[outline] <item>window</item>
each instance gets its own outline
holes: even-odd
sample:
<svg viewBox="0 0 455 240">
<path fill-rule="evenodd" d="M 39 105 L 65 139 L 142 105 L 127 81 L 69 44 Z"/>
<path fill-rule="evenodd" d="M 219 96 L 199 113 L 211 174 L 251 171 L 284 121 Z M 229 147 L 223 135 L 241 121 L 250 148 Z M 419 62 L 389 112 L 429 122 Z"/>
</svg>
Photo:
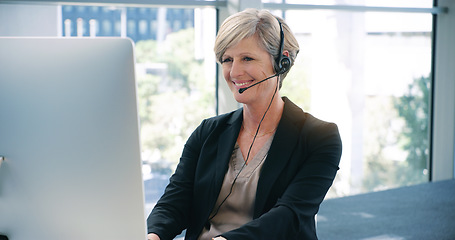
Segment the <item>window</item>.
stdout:
<svg viewBox="0 0 455 240">
<path fill-rule="evenodd" d="M 312 10 L 288 10 L 282 13 L 298 39 L 301 49 L 294 67 L 284 82 L 282 90 L 283 95 L 287 95 L 304 109 L 319 118 L 337 123 L 343 140 L 343 153 L 338 174 L 327 197 L 335 197 L 380 190 L 425 182 L 429 180 L 429 119 L 431 58 L 432 52 L 432 15 L 428 13 L 408 13 L 318 10 Z"/>
<path fill-rule="evenodd" d="M 170 176 L 178 163 L 183 146 L 186 140 L 202 119 L 215 115 L 216 106 L 215 93 L 215 63 L 213 47 L 206 47 L 214 43 L 215 33 L 215 10 L 210 8 L 194 9 L 99 7 L 104 10 L 93 12 L 94 6 L 79 6 L 75 8 L 63 5 L 62 20 L 67 22 L 74 18 L 83 20 L 88 19 L 95 19 L 102 23 L 98 32 L 105 36 L 120 36 L 122 29 L 126 30 L 126 35 L 135 41 L 136 53 L 136 64 L 138 91 L 138 100 L 140 120 L 141 145 L 144 183 L 145 187 L 146 215 L 150 212 L 156 202 L 162 194 Z M 62 25 L 64 32 L 69 31 L 68 27 L 73 25 Z M 113 25 L 118 30 L 113 34 Z M 82 36 L 88 36 L 87 31 Z M 122 14 L 126 18 L 122 21 Z M 121 25 L 124 20 L 126 26 Z"/>
<path fill-rule="evenodd" d="M 336 197 L 420 183 L 428 181 L 429 137 L 429 103 L 432 39 L 432 15 L 428 13 L 375 12 L 322 9 L 271 11 L 285 18 L 300 42 L 301 51 L 293 69 L 285 81 L 282 91 L 305 110 L 324 120 L 338 123 L 343 139 L 343 154 L 338 175 L 327 197 Z M 192 131 L 200 119 L 214 114 L 214 83 L 209 79 L 214 78 L 215 61 L 209 62 L 212 53 L 205 43 L 213 44 L 215 25 L 211 26 L 212 39 L 198 31 L 201 24 L 193 21 L 208 10 L 153 8 L 111 8 L 103 11 L 113 15 L 111 22 L 120 30 L 122 11 L 126 12 L 127 24 L 126 35 L 137 42 L 138 76 L 144 170 L 153 181 L 147 182 L 145 187 L 147 200 L 151 205 L 159 197 L 180 156 L 182 146 L 190 133 L 181 131 Z M 366 1 L 364 6 L 389 7 L 431 7 L 431 0 L 382 2 Z M 199 106 L 208 110 L 198 113 L 192 108 L 197 101 L 185 106 L 186 100 L 205 92 L 212 94 L 201 98 L 213 97 L 213 101 Z M 197 88 L 204 85 L 197 81 L 186 78 L 199 72 L 179 71 L 195 63 L 191 70 L 200 69 L 199 73 L 209 73 L 210 77 L 195 77 L 210 83 L 208 89 L 202 90 Z M 176 49 L 177 45 L 195 49 L 198 59 L 204 49 L 202 60 L 189 59 L 180 50 L 169 52 L 156 49 Z M 205 38 L 192 45 L 184 40 L 185 34 L 194 36 L 192 40 Z M 309 2 L 304 4 L 320 4 L 337 7 L 338 2 Z M 168 109 L 175 109 L 173 113 L 156 117 Z M 356 1 L 342 1 L 347 5 L 357 5 Z M 215 19 L 215 10 L 210 8 L 210 18 Z M 188 119 L 188 112 L 197 113 Z M 83 12 L 79 6 L 78 11 Z"/>
</svg>

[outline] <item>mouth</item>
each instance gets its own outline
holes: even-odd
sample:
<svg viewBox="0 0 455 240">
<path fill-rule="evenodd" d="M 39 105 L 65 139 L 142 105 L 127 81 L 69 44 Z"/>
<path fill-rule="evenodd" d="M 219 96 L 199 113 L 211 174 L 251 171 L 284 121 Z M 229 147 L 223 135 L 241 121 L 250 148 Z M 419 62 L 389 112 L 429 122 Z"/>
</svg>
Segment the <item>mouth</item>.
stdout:
<svg viewBox="0 0 455 240">
<path fill-rule="evenodd" d="M 232 81 L 232 82 L 238 89 L 241 88 L 245 87 L 249 85 L 254 81 L 252 79 L 251 81 L 241 82 L 236 82 Z"/>
</svg>

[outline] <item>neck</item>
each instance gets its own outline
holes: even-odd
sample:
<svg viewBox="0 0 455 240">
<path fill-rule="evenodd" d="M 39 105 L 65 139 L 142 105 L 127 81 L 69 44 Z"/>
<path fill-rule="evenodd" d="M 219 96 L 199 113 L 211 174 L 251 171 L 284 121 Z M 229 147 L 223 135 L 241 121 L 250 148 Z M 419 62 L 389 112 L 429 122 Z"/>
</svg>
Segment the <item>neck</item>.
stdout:
<svg viewBox="0 0 455 240">
<path fill-rule="evenodd" d="M 281 98 L 278 92 L 272 102 L 268 111 L 267 110 L 270 101 L 261 102 L 261 104 L 256 105 L 248 104 L 244 104 L 243 119 L 243 126 L 246 131 L 251 133 L 255 133 L 260 122 L 266 111 L 267 112 L 262 122 L 259 130 L 259 134 L 267 132 L 272 131 L 276 128 L 281 118 L 282 113 L 284 106 L 284 102 Z"/>
</svg>

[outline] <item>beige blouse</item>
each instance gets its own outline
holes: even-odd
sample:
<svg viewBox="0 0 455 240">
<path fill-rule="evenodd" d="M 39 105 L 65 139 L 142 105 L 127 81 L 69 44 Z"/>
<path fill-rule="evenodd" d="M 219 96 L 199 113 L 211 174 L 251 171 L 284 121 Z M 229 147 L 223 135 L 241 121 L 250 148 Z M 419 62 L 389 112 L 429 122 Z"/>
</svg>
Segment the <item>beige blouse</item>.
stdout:
<svg viewBox="0 0 455 240">
<path fill-rule="evenodd" d="M 240 227 L 253 219 L 253 214 L 257 185 L 261 169 L 273 139 L 272 135 L 258 153 L 246 165 L 238 143 L 236 143 L 230 160 L 229 167 L 224 179 L 221 190 L 214 208 L 210 216 L 210 229 L 204 228 L 198 240 L 210 240 L 214 237 L 226 232 Z M 235 183 L 229 196 L 234 179 Z"/>
</svg>

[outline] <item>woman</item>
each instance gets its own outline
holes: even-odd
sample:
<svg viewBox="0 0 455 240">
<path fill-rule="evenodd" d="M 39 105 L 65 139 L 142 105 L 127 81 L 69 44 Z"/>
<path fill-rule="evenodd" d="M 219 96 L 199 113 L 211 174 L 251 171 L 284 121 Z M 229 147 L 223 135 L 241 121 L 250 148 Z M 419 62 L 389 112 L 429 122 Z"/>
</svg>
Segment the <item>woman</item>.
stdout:
<svg viewBox="0 0 455 240">
<path fill-rule="evenodd" d="M 163 195 L 154 208 L 147 220 L 149 239 L 172 239 L 186 228 L 186 239 L 300 239 L 317 239 L 314 217 L 337 172 L 341 153 L 341 141 L 336 124 L 322 121 L 303 111 L 288 99 L 280 97 L 279 89 L 299 50 L 297 41 L 283 20 L 275 17 L 265 10 L 247 9 L 226 19 L 220 29 L 215 42 L 215 51 L 217 59 L 222 67 L 224 77 L 236 101 L 243 104 L 243 108 L 230 113 L 204 120 L 190 137 L 185 145 L 180 162 Z"/>
</svg>

